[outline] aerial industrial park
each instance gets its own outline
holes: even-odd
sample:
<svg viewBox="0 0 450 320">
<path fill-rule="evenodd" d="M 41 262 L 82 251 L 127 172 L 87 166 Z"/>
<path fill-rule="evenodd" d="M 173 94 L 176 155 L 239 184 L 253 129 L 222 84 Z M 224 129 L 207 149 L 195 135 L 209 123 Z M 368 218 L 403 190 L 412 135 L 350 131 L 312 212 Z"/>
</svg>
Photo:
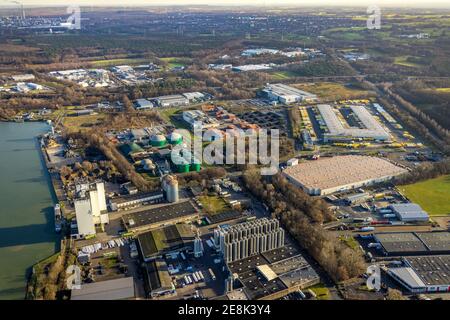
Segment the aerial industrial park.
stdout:
<svg viewBox="0 0 450 320">
<path fill-rule="evenodd" d="M 394 9 L 386 20 L 389 36 L 365 28 L 365 13 L 357 9 L 330 14 L 309 9 L 300 14 L 288 8 L 283 10 L 189 7 L 111 8 L 81 8 L 81 29 L 66 27 L 67 14 L 55 8 L 0 7 L 0 130 L 5 153 L 5 203 L 18 198 L 0 217 L 1 253 L 5 266 L 4 281 L 0 279 L 0 299 L 53 300 L 241 301 L 299 300 L 450 300 L 450 156 L 448 117 L 449 70 L 442 61 L 449 61 L 448 35 L 416 23 L 417 16 L 434 26 L 449 18 L 431 10 L 427 16 Z M 409 32 L 426 32 L 428 37 L 408 37 Z M 432 54 L 429 46 L 439 46 Z"/>
</svg>

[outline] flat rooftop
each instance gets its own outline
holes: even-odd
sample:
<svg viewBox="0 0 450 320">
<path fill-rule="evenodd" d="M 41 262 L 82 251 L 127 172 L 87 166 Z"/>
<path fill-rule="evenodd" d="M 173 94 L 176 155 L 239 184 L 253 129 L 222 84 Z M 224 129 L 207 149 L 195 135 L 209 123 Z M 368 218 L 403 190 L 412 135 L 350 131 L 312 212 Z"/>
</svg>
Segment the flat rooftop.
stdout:
<svg viewBox="0 0 450 320">
<path fill-rule="evenodd" d="M 124 215 L 122 218 L 125 224 L 130 228 L 135 228 L 156 223 L 163 221 L 176 219 L 196 214 L 197 211 L 190 201 L 186 201 L 179 203 L 161 206 L 154 208 L 140 211 Z"/>
<path fill-rule="evenodd" d="M 195 235 L 190 226 L 186 224 L 176 224 L 140 234 L 138 237 L 138 241 L 144 258 L 148 258 L 168 250 L 181 248 L 189 243 L 194 241 Z"/>
<path fill-rule="evenodd" d="M 71 300 L 115 300 L 130 299 L 135 297 L 134 281 L 132 277 L 126 277 L 117 279 L 90 283 L 81 285 L 81 289 L 76 290 L 72 290 Z"/>
<path fill-rule="evenodd" d="M 306 188 L 311 189 L 317 189 L 324 190 L 354 184 L 365 181 L 390 177 L 405 173 L 407 170 L 395 165 L 388 161 L 377 157 L 353 155 L 338 156 L 323 158 L 300 163 L 297 165 L 286 168 L 283 172 L 287 176 Z"/>
<path fill-rule="evenodd" d="M 408 257 L 404 259 L 408 266 L 409 265 L 425 284 L 429 286 L 436 285 L 450 285 L 450 255 L 438 255 L 436 256 L 428 256 Z"/>
<path fill-rule="evenodd" d="M 436 232 L 403 232 L 381 233 L 374 234 L 377 240 L 388 254 L 433 254 L 450 253 L 450 233 L 445 231 L 440 231 Z"/>
<path fill-rule="evenodd" d="M 408 233 L 380 233 L 375 235 L 377 240 L 381 243 L 386 252 L 391 253 L 403 253 L 412 252 L 410 253 L 419 252 L 426 252 L 427 248 L 414 233 L 406 232 Z"/>
<path fill-rule="evenodd" d="M 286 289 L 292 286 L 304 284 L 312 284 L 319 280 L 319 276 L 317 274 L 295 247 L 288 244 L 286 247 L 269 251 L 240 260 L 229 263 L 228 267 L 231 273 L 238 275 L 239 279 L 244 286 L 244 290 L 249 299 L 259 299 L 272 294 Z"/>
<path fill-rule="evenodd" d="M 138 200 L 150 197 L 162 196 L 163 194 L 162 192 L 158 191 L 154 192 L 144 193 L 140 193 L 129 195 L 122 195 L 118 197 L 111 199 L 111 203 L 120 204 Z"/>
<path fill-rule="evenodd" d="M 428 215 L 420 206 L 420 205 L 413 203 L 399 203 L 397 204 L 392 204 L 391 203 L 390 208 L 399 215 L 400 215 L 401 219 L 428 219 Z"/>
<path fill-rule="evenodd" d="M 325 135 L 336 136 L 355 137 L 370 138 L 382 140 L 387 140 L 391 137 L 381 125 L 370 113 L 364 106 L 350 106 L 350 108 L 353 113 L 360 121 L 363 124 L 364 128 L 351 127 L 341 121 L 336 114 L 336 110 L 332 106 L 323 104 L 317 106 L 321 116 L 327 127 L 329 132 Z"/>
<path fill-rule="evenodd" d="M 298 96 L 314 98 L 316 97 L 316 95 L 290 86 L 288 86 L 284 84 L 279 83 L 277 84 L 270 84 L 263 89 L 279 96 L 293 96 L 291 95 Z"/>
</svg>

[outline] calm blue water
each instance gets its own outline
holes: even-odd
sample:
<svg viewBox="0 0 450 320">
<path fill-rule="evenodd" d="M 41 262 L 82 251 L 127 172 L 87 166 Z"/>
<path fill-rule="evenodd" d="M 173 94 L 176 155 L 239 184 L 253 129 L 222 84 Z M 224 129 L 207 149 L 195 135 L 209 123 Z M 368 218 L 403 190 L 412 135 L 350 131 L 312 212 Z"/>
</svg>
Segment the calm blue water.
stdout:
<svg viewBox="0 0 450 320">
<path fill-rule="evenodd" d="M 57 236 L 54 232 L 53 211 L 54 195 L 50 186 L 50 180 L 41 158 L 38 141 L 35 136 L 48 131 L 49 127 L 46 123 L 0 123 L 0 276 L 0 299 L 23 299 L 25 294 L 26 276 L 34 263 L 55 253 L 57 244 Z"/>
</svg>

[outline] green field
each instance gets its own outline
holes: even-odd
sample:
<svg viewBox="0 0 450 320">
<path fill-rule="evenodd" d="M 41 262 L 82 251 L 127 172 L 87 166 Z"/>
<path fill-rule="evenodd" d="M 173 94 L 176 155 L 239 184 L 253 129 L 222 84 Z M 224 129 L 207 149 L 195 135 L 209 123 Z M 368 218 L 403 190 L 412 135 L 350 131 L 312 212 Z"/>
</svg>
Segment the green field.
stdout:
<svg viewBox="0 0 450 320">
<path fill-rule="evenodd" d="M 310 289 L 317 295 L 317 299 L 320 300 L 328 300 L 331 298 L 329 289 L 323 284 L 321 283 L 308 288 Z"/>
<path fill-rule="evenodd" d="M 405 186 L 400 186 L 399 189 L 405 196 L 413 202 L 417 203 L 432 216 L 445 215 L 450 215 L 450 175 L 446 175 L 441 177 Z"/>
<path fill-rule="evenodd" d="M 229 209 L 227 205 L 223 199 L 216 196 L 199 196 L 198 198 L 202 205 L 204 210 L 211 214 L 215 214 L 223 212 Z"/>
<path fill-rule="evenodd" d="M 133 65 L 145 63 L 148 63 L 148 60 L 144 59 L 122 58 L 124 59 L 117 59 L 101 60 L 93 61 L 89 62 L 91 63 L 93 67 L 103 67 L 119 65 Z"/>
<path fill-rule="evenodd" d="M 420 65 L 409 61 L 407 60 L 409 56 L 397 56 L 399 57 L 395 57 L 394 64 L 400 65 L 403 66 L 411 67 L 415 68 L 420 67 Z"/>
</svg>

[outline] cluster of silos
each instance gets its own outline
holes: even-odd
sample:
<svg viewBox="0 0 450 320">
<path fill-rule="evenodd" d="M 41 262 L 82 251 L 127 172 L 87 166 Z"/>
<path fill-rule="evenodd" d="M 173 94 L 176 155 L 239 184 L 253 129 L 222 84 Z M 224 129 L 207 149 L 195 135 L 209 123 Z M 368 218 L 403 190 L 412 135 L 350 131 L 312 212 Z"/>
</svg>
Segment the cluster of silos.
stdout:
<svg viewBox="0 0 450 320">
<path fill-rule="evenodd" d="M 284 231 L 279 225 L 279 220 L 263 218 L 235 225 L 225 229 L 216 229 L 214 233 L 214 239 L 216 246 L 220 249 L 223 254 L 225 261 L 230 262 L 246 258 L 253 255 L 279 248 L 284 246 L 285 235 Z"/>
<path fill-rule="evenodd" d="M 162 187 L 166 198 L 168 202 L 174 203 L 179 201 L 179 193 L 178 182 L 176 176 L 172 175 L 167 175 L 162 178 Z"/>
</svg>

